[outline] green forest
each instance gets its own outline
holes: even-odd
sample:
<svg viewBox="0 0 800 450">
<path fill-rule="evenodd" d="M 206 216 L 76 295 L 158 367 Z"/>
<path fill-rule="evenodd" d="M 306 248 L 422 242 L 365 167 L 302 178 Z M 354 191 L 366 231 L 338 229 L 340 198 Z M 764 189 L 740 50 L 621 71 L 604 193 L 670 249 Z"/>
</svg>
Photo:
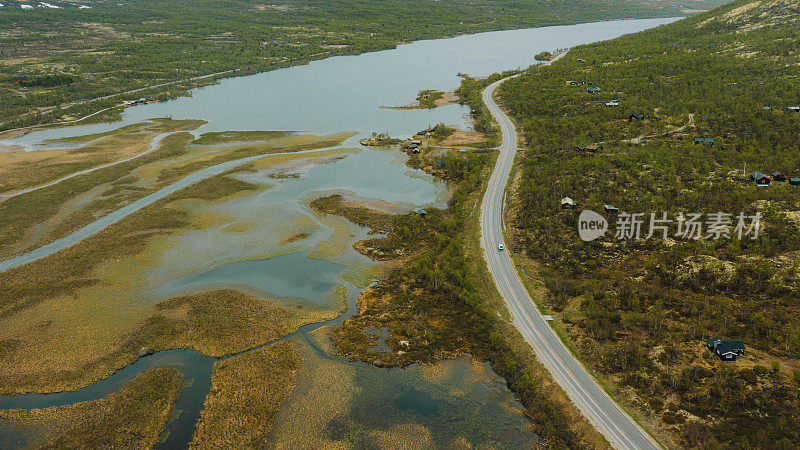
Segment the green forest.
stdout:
<svg viewBox="0 0 800 450">
<path fill-rule="evenodd" d="M 410 1 L 388 0 L 377 1 L 357 0 L 323 1 L 295 0 L 260 4 L 242 0 L 219 1 L 203 0 L 135 0 L 108 2 L 88 0 L 89 9 L 66 7 L 59 9 L 37 8 L 26 10 L 10 6 L 0 8 L 0 124 L 0 129 L 75 118 L 144 95 L 159 98 L 181 94 L 183 89 L 213 82 L 213 78 L 84 104 L 81 101 L 164 83 L 237 69 L 239 75 L 271 70 L 332 56 L 388 49 L 405 42 L 495 30 L 595 21 L 623 17 L 658 17 L 682 15 L 723 3 L 717 0 L 640 3 L 636 1 L 585 0 L 565 2 L 477 0 Z M 67 76 L 70 83 L 30 83 L 36 80 Z M 20 82 L 17 77 L 27 77 L 29 81 Z"/>
<path fill-rule="evenodd" d="M 567 56 L 549 67 L 531 67 L 528 72 L 501 85 L 499 95 L 521 130 L 525 148 L 518 160 L 516 192 L 509 204 L 513 248 L 524 267 L 534 267 L 548 290 L 543 306 L 558 316 L 557 325 L 586 362 L 607 379 L 627 404 L 642 412 L 675 444 L 700 447 L 795 448 L 800 444 L 800 373 L 797 369 L 800 356 L 800 229 L 800 187 L 775 177 L 770 186 L 759 187 L 748 177 L 752 171 L 800 178 L 800 114 L 790 107 L 800 105 L 800 13 L 797 2 L 775 0 L 764 2 L 737 1 L 713 11 L 640 33 L 571 49 Z M 736 214 L 763 215 L 757 238 L 712 238 L 688 239 L 677 237 L 677 224 L 672 223 L 667 241 L 658 233 L 646 240 L 650 216 L 725 213 Z M 641 239 L 616 239 L 613 232 L 619 216 L 606 214 L 612 231 L 594 242 L 582 242 L 577 233 L 578 214 L 585 209 L 603 213 L 605 204 L 645 217 Z M 722 362 L 705 347 L 706 340 L 716 336 L 743 340 L 747 355 L 736 362 Z M 561 208 L 564 196 L 576 200 L 577 209 Z"/>
</svg>

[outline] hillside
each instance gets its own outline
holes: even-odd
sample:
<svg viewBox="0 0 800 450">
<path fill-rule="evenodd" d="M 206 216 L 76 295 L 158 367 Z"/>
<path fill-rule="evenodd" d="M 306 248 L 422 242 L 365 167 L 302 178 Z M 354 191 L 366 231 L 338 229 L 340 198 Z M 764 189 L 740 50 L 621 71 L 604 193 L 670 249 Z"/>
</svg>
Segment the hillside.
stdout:
<svg viewBox="0 0 800 450">
<path fill-rule="evenodd" d="M 404 42 L 494 30 L 605 20 L 622 17 L 661 17 L 687 14 L 721 4 L 722 0 L 638 1 L 583 0 L 567 2 L 524 0 L 514 2 L 447 0 L 440 1 L 358 0 L 324 1 L 295 0 L 261 3 L 239 0 L 222 2 L 207 0 L 130 0 L 115 2 L 88 0 L 80 4 L 57 1 L 46 3 L 59 8 L 41 7 L 22 9 L 20 5 L 32 3 L 14 0 L 0 9 L 0 124 L 4 128 L 73 118 L 119 103 L 121 97 L 82 105 L 80 101 L 155 85 L 238 69 L 239 75 L 295 65 L 330 56 L 388 49 Z M 127 100 L 148 96 L 159 98 L 178 95 L 182 90 L 214 81 L 206 78 L 128 95 Z M 68 112 L 53 108 L 69 106 Z M 22 83 L 16 77 L 28 77 Z"/>
<path fill-rule="evenodd" d="M 519 161 L 507 219 L 516 257 L 531 279 L 542 279 L 541 302 L 556 318 L 554 323 L 585 361 L 667 444 L 688 447 L 746 447 L 793 448 L 800 445 L 800 372 L 800 302 L 796 299 L 800 288 L 800 187 L 773 175 L 769 186 L 758 186 L 749 176 L 750 172 L 800 177 L 800 114 L 794 107 L 800 106 L 800 2 L 776 1 L 738 1 L 679 22 L 606 42 L 578 47 L 549 68 L 538 68 L 501 86 L 500 97 L 521 128 L 526 149 Z M 585 208 L 606 216 L 610 230 L 598 240 L 584 243 L 578 236 L 578 215 Z M 741 339 L 748 349 L 738 361 L 722 361 L 706 347 L 706 340 L 716 337 Z M 747 226 L 760 214 L 760 229 L 737 228 L 742 212 Z M 561 208 L 564 196 L 575 200 L 577 209 Z M 615 206 L 620 212 L 604 210 L 604 205 Z"/>
</svg>

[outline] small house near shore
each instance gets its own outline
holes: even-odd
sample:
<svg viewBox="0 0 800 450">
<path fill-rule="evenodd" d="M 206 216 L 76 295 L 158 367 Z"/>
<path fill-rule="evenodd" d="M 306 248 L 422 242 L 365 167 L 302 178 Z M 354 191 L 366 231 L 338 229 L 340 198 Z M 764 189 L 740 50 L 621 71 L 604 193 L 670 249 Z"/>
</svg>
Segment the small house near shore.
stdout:
<svg viewBox="0 0 800 450">
<path fill-rule="evenodd" d="M 707 342 L 707 347 L 718 356 L 721 360 L 728 361 L 734 361 L 739 357 L 743 355 L 746 347 L 742 341 L 735 339 L 723 339 L 718 337 L 714 337 Z"/>
</svg>

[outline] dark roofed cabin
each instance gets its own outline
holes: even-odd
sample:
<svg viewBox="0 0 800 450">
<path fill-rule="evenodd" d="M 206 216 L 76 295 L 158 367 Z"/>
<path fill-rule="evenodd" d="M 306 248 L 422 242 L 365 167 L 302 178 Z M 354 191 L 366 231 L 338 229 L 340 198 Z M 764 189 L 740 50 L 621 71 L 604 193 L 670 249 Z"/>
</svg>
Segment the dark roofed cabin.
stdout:
<svg viewBox="0 0 800 450">
<path fill-rule="evenodd" d="M 794 178 L 789 178 L 789 184 L 792 185 L 800 185 L 800 178 L 798 178 L 792 177 Z"/>
<path fill-rule="evenodd" d="M 631 122 L 635 120 L 644 120 L 646 116 L 640 113 L 634 113 L 629 116 L 628 120 Z"/>
<path fill-rule="evenodd" d="M 694 138 L 694 144 L 702 144 L 710 146 L 714 146 L 714 138 L 705 138 L 698 137 Z"/>
<path fill-rule="evenodd" d="M 735 339 L 723 339 L 716 337 L 709 340 L 707 343 L 708 348 L 712 350 L 721 360 L 730 361 L 734 361 L 739 357 L 743 355 L 746 347 L 742 341 Z"/>
<path fill-rule="evenodd" d="M 750 179 L 754 181 L 757 186 L 768 186 L 772 183 L 770 177 L 762 173 L 756 171 L 750 174 Z"/>
<path fill-rule="evenodd" d="M 773 181 L 783 182 L 787 181 L 787 177 L 781 173 L 779 172 L 774 172 L 770 175 Z"/>
</svg>

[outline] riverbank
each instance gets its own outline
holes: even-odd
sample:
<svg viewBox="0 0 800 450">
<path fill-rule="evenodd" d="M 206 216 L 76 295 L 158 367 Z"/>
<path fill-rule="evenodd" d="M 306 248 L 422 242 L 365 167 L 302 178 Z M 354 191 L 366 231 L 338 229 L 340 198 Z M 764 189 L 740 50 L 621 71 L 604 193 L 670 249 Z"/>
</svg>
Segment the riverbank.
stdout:
<svg viewBox="0 0 800 450">
<path fill-rule="evenodd" d="M 416 250 L 414 256 L 397 264 L 387 277 L 362 293 L 358 300 L 358 313 L 333 330 L 331 335 L 340 353 L 351 359 L 365 361 L 380 367 L 401 367 L 418 363 L 429 364 L 463 355 L 489 360 L 496 371 L 504 376 L 525 405 L 538 435 L 549 444 L 573 445 L 578 442 L 595 447 L 606 446 L 602 437 L 588 424 L 560 390 L 541 391 L 541 383 L 552 383 L 550 376 L 534 359 L 530 350 L 510 323 L 497 320 L 494 311 L 506 311 L 502 302 L 489 287 L 491 282 L 485 267 L 467 262 L 467 254 L 476 252 L 477 238 L 470 240 L 464 232 L 477 226 L 477 205 L 485 183 L 480 180 L 490 173 L 493 154 L 481 151 L 452 152 L 422 152 L 407 162 L 411 166 L 429 168 L 458 186 L 447 210 L 428 210 L 402 216 L 389 216 L 360 207 L 347 207 L 338 196 L 321 200 L 314 206 L 329 213 L 339 214 L 386 236 L 356 248 L 371 256 L 376 242 L 402 242 Z M 478 102 L 473 108 L 481 120 L 483 106 Z M 466 89 L 462 91 L 466 102 L 471 91 Z M 483 140 L 492 141 L 496 136 L 485 136 Z"/>
</svg>

